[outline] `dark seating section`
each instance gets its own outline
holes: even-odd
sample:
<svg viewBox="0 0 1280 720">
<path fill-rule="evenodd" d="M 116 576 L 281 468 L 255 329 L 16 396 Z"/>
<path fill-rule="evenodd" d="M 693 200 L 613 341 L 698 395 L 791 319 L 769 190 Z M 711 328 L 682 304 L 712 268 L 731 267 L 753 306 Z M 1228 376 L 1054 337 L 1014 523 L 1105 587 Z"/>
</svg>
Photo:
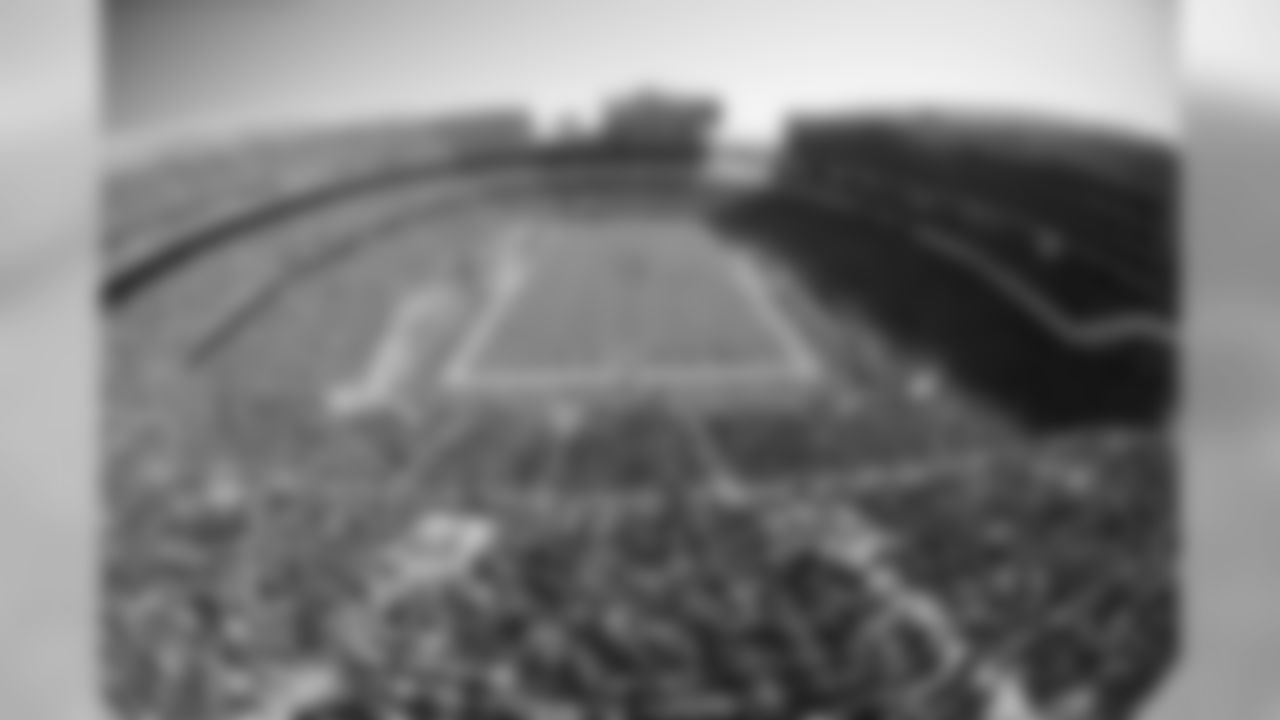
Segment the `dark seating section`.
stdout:
<svg viewBox="0 0 1280 720">
<path fill-rule="evenodd" d="M 789 146 L 789 173 L 797 173 L 797 181 L 805 179 L 801 168 L 816 165 L 864 176 L 884 187 L 879 199 L 911 191 L 924 191 L 943 200 L 943 207 L 974 202 L 1011 216 L 1055 229 L 1069 243 L 1070 249 L 1097 266 L 1115 265 L 1143 289 L 1148 306 L 1165 314 L 1174 310 L 1178 277 L 1176 264 L 1177 178 L 1168 152 L 1132 143 L 1108 148 L 1118 162 L 1142 168 L 1120 180 L 1062 156 L 1064 152 L 1033 152 L 1009 143 L 994 146 L 982 136 L 982 128 L 960 125 L 946 134 L 905 118 L 899 121 L 798 123 Z M 1073 138 L 1065 128 L 1056 143 L 1069 146 Z M 1040 141 L 1046 145 L 1055 141 L 1053 137 Z"/>
<path fill-rule="evenodd" d="M 850 310 L 869 318 L 881 333 L 910 353 L 942 361 L 951 376 L 970 391 L 1009 411 L 1030 429 L 1049 431 L 1101 424 L 1163 425 L 1176 405 L 1176 348 L 1156 338 L 1137 336 L 1100 346 L 1079 344 L 1064 336 L 979 272 L 932 246 L 926 238 L 940 236 L 992 264 L 1082 322 L 1134 315 L 1170 328 L 1176 340 L 1174 242 L 1165 219 L 1116 193 L 1113 202 L 1151 227 L 1141 232 L 1082 203 L 1073 186 L 994 149 L 976 149 L 960 141 L 917 140 L 891 125 L 866 128 L 856 124 L 795 132 L 773 188 L 747 195 L 725 205 L 719 217 L 731 238 L 790 265 L 834 311 Z M 1030 218 L 1066 250 L 1062 262 L 1042 260 L 1034 232 L 964 211 L 968 197 L 975 197 L 998 218 Z M 1111 197 L 1108 180 L 1098 179 L 1096 193 Z M 1134 190 L 1160 198 L 1157 183 Z"/>
</svg>

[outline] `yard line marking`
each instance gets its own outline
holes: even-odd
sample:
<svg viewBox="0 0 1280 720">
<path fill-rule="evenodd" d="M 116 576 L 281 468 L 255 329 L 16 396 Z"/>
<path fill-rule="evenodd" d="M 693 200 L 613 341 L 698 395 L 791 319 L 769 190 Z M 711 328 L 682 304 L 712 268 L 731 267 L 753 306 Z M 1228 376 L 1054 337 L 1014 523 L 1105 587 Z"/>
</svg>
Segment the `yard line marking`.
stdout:
<svg viewBox="0 0 1280 720">
<path fill-rule="evenodd" d="M 734 276 L 758 312 L 761 320 L 770 330 L 787 355 L 791 371 L 802 377 L 813 377 L 819 373 L 819 367 L 813 352 L 801 339 L 793 325 L 788 322 L 777 302 L 771 295 L 761 270 L 746 257 L 730 255 L 728 259 Z"/>
<path fill-rule="evenodd" d="M 400 301 L 391 313 L 381 340 L 360 376 L 331 389 L 326 398 L 326 406 L 330 415 L 340 417 L 366 412 L 374 408 L 390 405 L 401 399 L 398 391 L 412 374 L 414 362 L 424 338 L 424 330 L 454 308 L 455 298 L 447 287 L 430 286 L 415 292 Z"/>
<path fill-rule="evenodd" d="M 442 374 L 441 384 L 447 386 L 462 386 L 472 384 L 474 360 L 488 343 L 508 313 L 510 307 L 526 286 L 531 275 L 528 256 L 520 251 L 522 247 L 527 245 L 533 229 L 527 225 L 520 225 L 508 231 L 504 239 L 496 248 L 496 263 L 487 302 L 481 314 L 473 323 L 469 332 L 450 359 Z"/>
</svg>

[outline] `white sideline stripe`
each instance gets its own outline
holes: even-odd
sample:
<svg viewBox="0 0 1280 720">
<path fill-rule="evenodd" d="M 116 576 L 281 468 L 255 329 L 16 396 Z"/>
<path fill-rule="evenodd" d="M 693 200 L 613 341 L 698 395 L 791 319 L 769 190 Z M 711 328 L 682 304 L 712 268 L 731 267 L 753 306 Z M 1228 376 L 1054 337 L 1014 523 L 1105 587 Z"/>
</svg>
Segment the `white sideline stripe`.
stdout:
<svg viewBox="0 0 1280 720">
<path fill-rule="evenodd" d="M 440 380 L 446 386 L 464 385 L 471 381 L 474 360 L 488 343 L 507 314 L 509 307 L 520 294 L 526 285 L 530 275 L 527 256 L 520 255 L 519 247 L 527 242 L 532 230 L 529 226 L 523 225 L 509 230 L 505 240 L 497 247 L 498 260 L 488 301 L 479 318 L 472 324 L 472 328 L 448 362 Z"/>
<path fill-rule="evenodd" d="M 1074 320 L 1054 306 L 1033 289 L 1015 279 L 1012 275 L 936 230 L 918 233 L 921 241 L 950 259 L 973 270 L 1061 336 L 1078 345 L 1087 346 L 1103 346 L 1134 339 L 1139 339 L 1168 344 L 1173 342 L 1172 332 L 1167 323 L 1157 317 L 1136 313 L 1089 322 Z"/>
<path fill-rule="evenodd" d="M 351 381 L 337 385 L 326 396 L 326 405 L 331 415 L 341 416 L 359 413 L 371 408 L 390 404 L 396 401 L 398 389 L 412 372 L 417 349 L 422 339 L 422 330 L 451 308 L 454 299 L 447 289 L 436 286 L 417 291 L 400 301 L 391 315 L 381 340 L 362 374 Z"/>
<path fill-rule="evenodd" d="M 788 322 L 777 302 L 770 294 L 760 270 L 744 256 L 728 256 L 734 276 L 738 281 L 744 293 L 755 307 L 761 320 L 770 330 L 788 358 L 790 368 L 796 373 L 803 376 L 812 376 L 817 374 L 819 369 L 813 350 L 802 341 L 793 325 Z"/>
</svg>

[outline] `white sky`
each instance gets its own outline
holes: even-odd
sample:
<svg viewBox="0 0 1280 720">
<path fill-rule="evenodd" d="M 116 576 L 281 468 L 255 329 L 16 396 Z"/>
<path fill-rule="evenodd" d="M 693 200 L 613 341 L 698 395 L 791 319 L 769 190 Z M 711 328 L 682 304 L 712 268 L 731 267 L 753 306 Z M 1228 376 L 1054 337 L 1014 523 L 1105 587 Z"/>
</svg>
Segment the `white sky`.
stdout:
<svg viewBox="0 0 1280 720">
<path fill-rule="evenodd" d="M 1163 0 L 517 0 L 310 0 L 306 2 L 144 2 L 115 18 L 110 67 L 113 130 L 124 136 L 170 134 L 181 128 L 216 128 L 303 117 L 374 113 L 391 109 L 449 109 L 513 99 L 553 109 L 588 107 L 603 94 L 650 79 L 715 90 L 731 99 L 735 130 L 753 134 L 766 130 L 782 108 L 800 105 L 925 100 L 1028 106 L 1098 119 L 1167 135 L 1177 131 L 1176 27 L 1170 3 Z"/>
<path fill-rule="evenodd" d="M 1244 91 L 1280 108 L 1280 49 L 1276 43 L 1280 26 L 1280 3 L 1275 0 L 1201 0 L 1191 3 L 1184 14 L 1182 46 L 1183 64 L 1194 73 L 1196 81 L 1214 85 L 1227 85 Z"/>
</svg>

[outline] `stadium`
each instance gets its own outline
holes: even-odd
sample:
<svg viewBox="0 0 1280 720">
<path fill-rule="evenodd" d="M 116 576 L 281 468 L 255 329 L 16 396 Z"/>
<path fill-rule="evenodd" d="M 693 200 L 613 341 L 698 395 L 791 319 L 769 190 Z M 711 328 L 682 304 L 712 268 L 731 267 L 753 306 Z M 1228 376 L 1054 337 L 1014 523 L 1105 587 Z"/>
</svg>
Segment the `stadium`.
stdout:
<svg viewBox="0 0 1280 720">
<path fill-rule="evenodd" d="M 1040 117 L 951 112 L 826 113 L 794 118 L 775 148 L 714 143 L 719 106 L 701 95 L 647 91 L 611 103 L 598 126 L 569 136 L 540 134 L 521 110 L 316 130 L 173 153 L 117 169 L 106 183 L 108 234 L 102 288 L 109 376 L 102 610 L 104 693 L 119 720 L 585 719 L 1130 720 L 1163 682 L 1180 656 L 1178 504 L 1170 425 L 1178 404 L 1177 159 L 1172 149 L 1147 139 Z"/>
</svg>

